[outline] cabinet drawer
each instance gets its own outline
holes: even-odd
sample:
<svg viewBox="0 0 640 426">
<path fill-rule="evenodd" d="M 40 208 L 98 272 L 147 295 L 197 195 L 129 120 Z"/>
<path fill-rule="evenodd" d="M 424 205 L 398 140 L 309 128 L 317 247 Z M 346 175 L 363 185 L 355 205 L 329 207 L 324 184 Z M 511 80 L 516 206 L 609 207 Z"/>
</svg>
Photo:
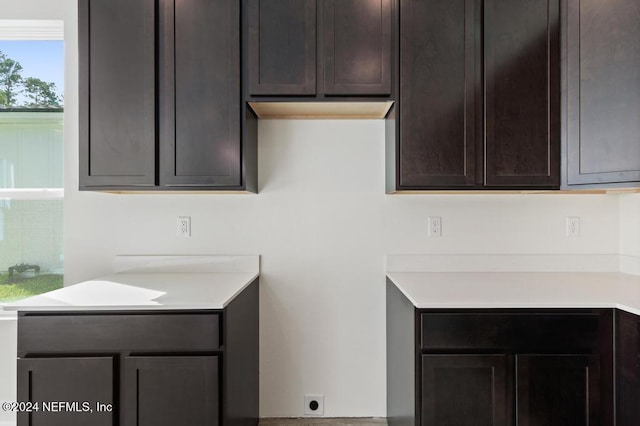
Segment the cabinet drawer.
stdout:
<svg viewBox="0 0 640 426">
<path fill-rule="evenodd" d="M 544 351 L 557 353 L 572 352 L 589 353 L 597 348 L 599 332 L 603 324 L 599 313 L 487 313 L 422 313 L 420 318 L 421 326 L 420 348 L 424 350 L 448 350 L 501 349 L 519 352 L 531 351 L 537 354 L 542 347 Z"/>
<path fill-rule="evenodd" d="M 121 351 L 138 352 L 174 352 L 215 351 L 220 348 L 220 320 L 218 314 L 91 314 L 37 315 L 21 314 L 18 319 L 18 355 L 23 356 L 28 353 L 48 353 L 105 352 Z"/>
</svg>

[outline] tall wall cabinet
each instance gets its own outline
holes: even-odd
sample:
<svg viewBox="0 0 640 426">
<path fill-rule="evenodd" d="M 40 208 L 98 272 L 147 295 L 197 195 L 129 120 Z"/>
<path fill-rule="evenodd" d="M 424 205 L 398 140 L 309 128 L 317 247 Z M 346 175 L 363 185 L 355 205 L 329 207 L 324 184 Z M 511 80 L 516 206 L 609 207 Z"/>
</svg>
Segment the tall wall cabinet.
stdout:
<svg viewBox="0 0 640 426">
<path fill-rule="evenodd" d="M 231 0 L 79 0 L 80 111 L 80 189 L 121 191 L 140 190 L 205 190 L 226 189 L 256 191 L 257 158 L 255 117 L 241 101 L 240 64 L 240 2 Z"/>
<path fill-rule="evenodd" d="M 388 164 L 388 190 L 445 189 L 558 188 L 560 183 L 560 0 L 535 1 L 471 0 L 400 0 L 400 89 L 396 110 L 389 116 L 388 149 L 396 153 Z"/>
<path fill-rule="evenodd" d="M 566 119 L 564 131 L 566 155 L 564 183 L 568 189 L 578 189 L 595 185 L 640 186 L 640 3 L 634 0 L 599 1 L 595 0 L 568 0 L 564 28 L 567 44 L 566 69 L 564 74 Z"/>
</svg>

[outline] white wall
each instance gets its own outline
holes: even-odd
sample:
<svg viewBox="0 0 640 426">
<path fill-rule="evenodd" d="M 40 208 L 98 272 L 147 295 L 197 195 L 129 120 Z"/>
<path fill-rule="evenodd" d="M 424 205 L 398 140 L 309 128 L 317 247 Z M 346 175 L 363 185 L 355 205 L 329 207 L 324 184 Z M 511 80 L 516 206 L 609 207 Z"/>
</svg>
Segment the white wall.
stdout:
<svg viewBox="0 0 640 426">
<path fill-rule="evenodd" d="M 17 333 L 16 321 L 0 317 L 0 403 L 7 402 L 16 401 L 16 387 L 17 383 L 16 374 Z M 15 421 L 15 414 L 0 409 L 0 426 L 4 426 L 6 421 L 9 424 Z"/>
<path fill-rule="evenodd" d="M 620 233 L 619 237 L 621 261 L 621 269 L 625 272 L 640 275 L 640 194 L 627 194 L 620 196 L 620 206 L 619 210 L 620 218 Z"/>
<path fill-rule="evenodd" d="M 65 278 L 68 285 L 109 272 L 114 254 L 189 254 L 204 253 L 261 254 L 261 417 L 301 415 L 303 393 L 324 393 L 326 416 L 386 416 L 385 373 L 384 254 L 408 253 L 458 253 L 617 254 L 619 250 L 619 199 L 613 196 L 549 195 L 389 196 L 384 194 L 383 121 L 261 121 L 259 125 L 259 195 L 118 195 L 78 192 L 77 71 L 75 0 L 11 0 L 9 10 L 3 5 L 3 17 L 32 17 L 29 12 L 61 14 L 66 18 L 65 177 Z M 179 214 L 192 216 L 192 239 L 175 237 L 175 219 Z M 573 239 L 564 237 L 565 216 L 581 216 L 583 236 Z M 426 216 L 435 214 L 443 218 L 443 238 L 427 239 Z M 0 379 L 14 373 L 5 366 L 0 366 Z M 10 346 L 1 350 L 16 353 Z M 15 338 L 13 333 L 0 339 Z"/>
</svg>

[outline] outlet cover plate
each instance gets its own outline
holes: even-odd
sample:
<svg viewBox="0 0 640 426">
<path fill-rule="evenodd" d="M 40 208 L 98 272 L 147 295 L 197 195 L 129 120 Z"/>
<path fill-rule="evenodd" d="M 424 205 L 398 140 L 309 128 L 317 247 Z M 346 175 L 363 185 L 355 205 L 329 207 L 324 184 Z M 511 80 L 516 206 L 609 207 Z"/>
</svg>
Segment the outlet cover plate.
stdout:
<svg viewBox="0 0 640 426">
<path fill-rule="evenodd" d="M 304 416 L 320 417 L 324 416 L 324 396 L 320 394 L 304 394 Z M 317 408 L 314 410 L 310 407 L 313 401 L 317 402 Z"/>
<path fill-rule="evenodd" d="M 569 237 L 579 237 L 580 235 L 580 218 L 578 217 L 567 217 L 566 220 L 566 236 Z"/>
<path fill-rule="evenodd" d="M 440 216 L 429 216 L 428 219 L 428 236 L 432 238 L 435 237 L 441 237 L 442 235 L 442 220 Z"/>
<path fill-rule="evenodd" d="M 179 237 L 191 237 L 191 216 L 178 216 L 176 223 L 176 235 Z"/>
</svg>

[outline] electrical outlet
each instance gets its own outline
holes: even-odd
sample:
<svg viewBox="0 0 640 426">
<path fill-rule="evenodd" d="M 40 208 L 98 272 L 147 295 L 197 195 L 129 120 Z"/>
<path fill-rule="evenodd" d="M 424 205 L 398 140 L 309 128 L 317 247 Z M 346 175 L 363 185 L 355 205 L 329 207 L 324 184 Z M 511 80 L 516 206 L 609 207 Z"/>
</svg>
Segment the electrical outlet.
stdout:
<svg viewBox="0 0 640 426">
<path fill-rule="evenodd" d="M 316 417 L 324 416 L 324 396 L 320 394 L 304 394 L 304 415 L 307 416 L 318 416 Z"/>
<path fill-rule="evenodd" d="M 176 232 L 178 237 L 191 237 L 191 217 L 187 216 L 179 216 L 176 223 L 177 227 Z"/>
<path fill-rule="evenodd" d="M 442 224 L 441 217 L 429 216 L 428 219 L 428 236 L 431 237 L 441 237 L 442 235 Z"/>
<path fill-rule="evenodd" d="M 566 236 L 569 237 L 579 237 L 580 235 L 580 218 L 578 217 L 567 217 L 566 220 Z"/>
</svg>

